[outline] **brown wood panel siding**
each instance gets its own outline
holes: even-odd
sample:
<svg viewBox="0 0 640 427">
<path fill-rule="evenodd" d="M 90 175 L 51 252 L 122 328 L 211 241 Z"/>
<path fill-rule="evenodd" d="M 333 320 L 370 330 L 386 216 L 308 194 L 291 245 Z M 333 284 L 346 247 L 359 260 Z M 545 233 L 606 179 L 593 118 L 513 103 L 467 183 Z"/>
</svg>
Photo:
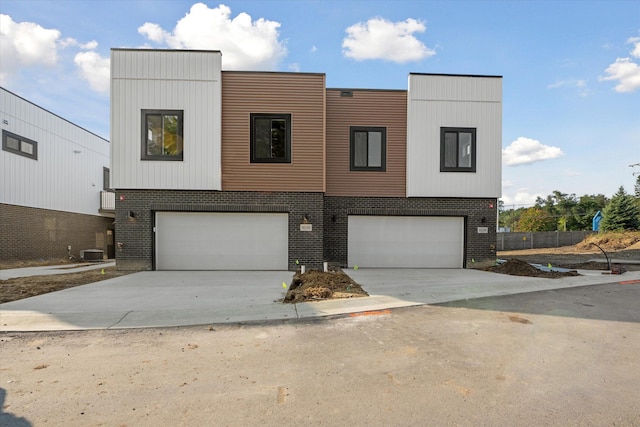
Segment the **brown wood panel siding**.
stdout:
<svg viewBox="0 0 640 427">
<path fill-rule="evenodd" d="M 230 72 L 222 72 L 222 190 L 227 191 L 272 191 L 325 192 L 325 74 L 252 72 Z M 292 125 L 291 148 L 291 163 L 250 163 L 250 113 L 268 113 L 291 114 Z"/>
<path fill-rule="evenodd" d="M 406 136 L 407 114 L 407 91 L 352 90 L 353 97 L 341 97 L 339 89 L 327 89 L 327 115 L 326 196 L 405 196 L 406 180 Z M 386 172 L 350 171 L 350 126 L 386 127 Z"/>
</svg>

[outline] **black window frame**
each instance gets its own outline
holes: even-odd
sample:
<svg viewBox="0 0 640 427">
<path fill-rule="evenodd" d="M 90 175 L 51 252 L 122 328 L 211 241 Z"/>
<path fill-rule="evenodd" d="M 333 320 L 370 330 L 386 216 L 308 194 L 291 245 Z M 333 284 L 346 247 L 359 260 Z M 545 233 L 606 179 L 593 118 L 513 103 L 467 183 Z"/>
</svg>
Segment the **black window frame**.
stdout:
<svg viewBox="0 0 640 427">
<path fill-rule="evenodd" d="M 440 172 L 476 172 L 476 155 L 477 141 L 476 136 L 477 132 L 477 128 L 447 127 L 440 127 Z M 459 154 L 459 133 L 471 133 L 471 166 L 459 166 L 460 159 Z M 456 154 L 457 152 L 456 160 L 457 166 L 453 167 L 445 165 L 445 135 L 448 133 L 457 133 L 456 142 Z"/>
<path fill-rule="evenodd" d="M 288 113 L 250 113 L 250 163 L 291 163 L 292 137 L 292 114 Z M 285 140 L 284 147 L 285 155 L 282 157 L 274 157 L 270 158 L 264 157 L 257 157 L 256 138 L 256 132 L 257 128 L 255 124 L 256 119 L 285 120 Z"/>
<path fill-rule="evenodd" d="M 143 109 L 141 112 L 141 160 L 164 161 L 182 161 L 184 152 L 184 110 L 174 110 L 152 109 Z M 178 154 L 172 155 L 151 155 L 147 154 L 148 119 L 146 118 L 153 115 L 168 116 L 178 116 L 177 134 L 182 141 L 182 149 Z"/>
<path fill-rule="evenodd" d="M 38 161 L 38 143 L 32 140 L 3 129 L 2 132 L 2 149 L 5 151 L 25 157 Z M 10 147 L 7 141 L 9 137 L 18 141 L 20 146 L 18 149 Z M 30 145 L 32 148 L 32 153 L 24 152 L 21 148 L 23 143 Z"/>
<path fill-rule="evenodd" d="M 386 172 L 386 157 L 387 127 L 373 126 L 350 126 L 350 171 Z M 355 136 L 357 132 L 381 132 L 381 166 L 356 166 L 355 163 L 355 143 L 356 145 Z M 367 150 L 369 149 L 368 140 L 367 142 Z M 368 158 L 368 150 L 367 152 L 367 160 Z"/>
<path fill-rule="evenodd" d="M 110 169 L 106 167 L 103 167 L 103 191 L 113 192 L 116 191 L 112 189 L 110 183 L 111 179 L 110 178 Z"/>
</svg>

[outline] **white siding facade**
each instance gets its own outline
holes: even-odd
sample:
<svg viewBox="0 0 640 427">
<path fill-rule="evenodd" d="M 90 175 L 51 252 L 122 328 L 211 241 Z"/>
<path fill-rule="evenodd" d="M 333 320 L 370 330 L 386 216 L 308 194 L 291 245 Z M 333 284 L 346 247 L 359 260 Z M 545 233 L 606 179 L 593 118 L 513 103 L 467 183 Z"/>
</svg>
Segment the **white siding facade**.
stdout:
<svg viewBox="0 0 640 427">
<path fill-rule="evenodd" d="M 113 49 L 111 55 L 111 173 L 112 187 L 116 189 L 172 189 L 221 190 L 221 53 L 216 51 L 139 50 Z M 183 110 L 183 129 L 184 150 L 182 161 L 141 160 L 142 110 Z"/>
<path fill-rule="evenodd" d="M 407 197 L 486 197 L 497 198 L 501 196 L 502 99 L 502 78 L 490 76 L 463 76 L 410 74 L 409 80 L 407 123 Z M 476 172 L 440 172 L 440 127 L 465 128 L 476 128 Z"/>
<path fill-rule="evenodd" d="M 102 138 L 0 87 L 0 116 L 2 130 L 36 142 L 37 146 L 37 159 L 33 159 L 4 150 L 0 150 L 0 203 L 99 216 L 100 193 L 103 188 L 103 167 L 109 168 L 109 141 Z"/>
</svg>

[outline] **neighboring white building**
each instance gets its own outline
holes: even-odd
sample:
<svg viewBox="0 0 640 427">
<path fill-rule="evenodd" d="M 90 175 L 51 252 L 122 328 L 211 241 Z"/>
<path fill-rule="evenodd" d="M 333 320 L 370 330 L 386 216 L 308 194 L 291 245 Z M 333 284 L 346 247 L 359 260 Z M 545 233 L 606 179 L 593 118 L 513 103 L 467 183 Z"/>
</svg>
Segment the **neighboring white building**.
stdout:
<svg viewBox="0 0 640 427">
<path fill-rule="evenodd" d="M 0 152 L 0 234 L 4 243 L 0 246 L 0 260 L 24 260 L 72 257 L 80 257 L 80 250 L 93 249 L 103 250 L 105 255 L 113 254 L 114 193 L 109 191 L 109 157 L 110 145 L 108 141 L 40 107 L 5 89 L 0 87 L 0 108 L 2 136 L 2 148 Z"/>
</svg>

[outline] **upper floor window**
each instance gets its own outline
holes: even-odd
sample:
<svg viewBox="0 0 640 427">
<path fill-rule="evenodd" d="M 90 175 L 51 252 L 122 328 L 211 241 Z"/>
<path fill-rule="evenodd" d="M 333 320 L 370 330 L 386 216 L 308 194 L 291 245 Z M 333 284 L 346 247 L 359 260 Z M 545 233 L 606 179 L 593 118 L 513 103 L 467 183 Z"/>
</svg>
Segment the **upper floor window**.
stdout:
<svg viewBox="0 0 640 427">
<path fill-rule="evenodd" d="M 386 169 L 386 127 L 358 127 L 352 126 L 350 129 L 350 171 L 380 171 L 384 172 Z"/>
<path fill-rule="evenodd" d="M 2 150 L 10 152 L 36 160 L 37 160 L 37 142 L 17 135 L 3 129 L 2 134 Z"/>
<path fill-rule="evenodd" d="M 114 191 L 111 189 L 110 182 L 110 169 L 105 167 L 103 167 L 103 190 L 106 191 Z"/>
<path fill-rule="evenodd" d="M 250 116 L 251 123 L 250 127 L 251 137 L 251 143 L 250 150 L 252 163 L 291 163 L 291 114 L 270 114 L 252 113 Z"/>
<path fill-rule="evenodd" d="M 447 128 L 443 127 L 441 130 L 440 153 L 440 172 L 476 172 L 476 128 Z"/>
<path fill-rule="evenodd" d="M 144 160 L 183 160 L 183 110 L 142 110 L 142 153 L 141 158 Z"/>
</svg>

